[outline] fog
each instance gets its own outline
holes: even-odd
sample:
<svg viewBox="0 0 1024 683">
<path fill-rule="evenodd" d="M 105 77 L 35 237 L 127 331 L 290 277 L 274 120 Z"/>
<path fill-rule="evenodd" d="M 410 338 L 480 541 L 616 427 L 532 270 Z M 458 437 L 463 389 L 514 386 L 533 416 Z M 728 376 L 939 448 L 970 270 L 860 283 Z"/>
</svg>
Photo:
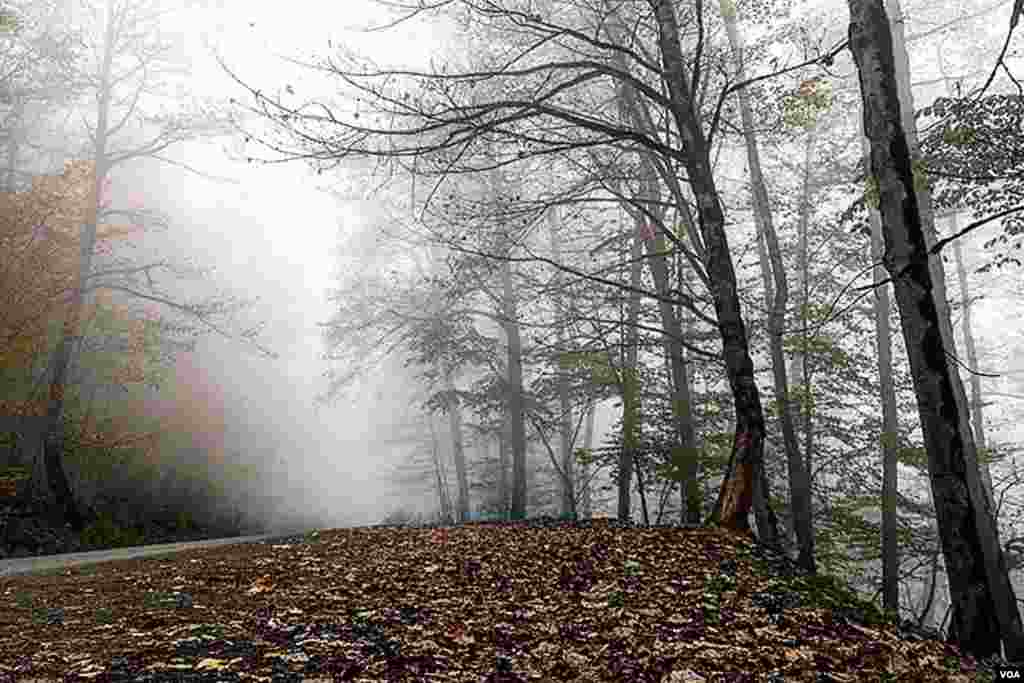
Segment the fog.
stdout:
<svg viewBox="0 0 1024 683">
<path fill-rule="evenodd" d="M 258 429 L 278 446 L 268 482 L 279 501 L 274 522 L 284 525 L 329 526 L 375 523 L 401 503 L 420 509 L 422 501 L 400 501 L 390 480 L 392 467 L 402 461 L 406 449 L 385 446 L 380 425 L 390 423 L 392 411 L 379 412 L 383 397 L 400 400 L 398 384 L 382 377 L 326 405 L 315 399 L 327 389 L 321 323 L 329 318 L 328 290 L 336 285 L 339 245 L 369 225 L 359 200 L 341 201 L 327 192 L 357 181 L 343 172 L 330 180 L 314 175 L 299 161 L 283 165 L 247 163 L 244 157 L 260 153 L 237 136 L 178 145 L 175 159 L 203 172 L 203 176 L 164 164 L 153 172 L 161 189 L 160 202 L 175 219 L 175 241 L 203 263 L 217 265 L 217 280 L 257 302 L 245 315 L 266 324 L 259 341 L 279 357 L 271 360 L 217 334 L 205 337 L 197 349 L 197 361 L 223 391 L 230 414 L 226 447 L 251 442 L 244 430 Z M 374 20 L 368 3 L 344 3 L 344 16 L 310 22 L 309 16 L 323 16 L 324 3 L 306 3 L 308 12 L 291 5 L 287 12 L 257 3 L 217 3 L 183 12 L 185 24 L 214 27 L 207 35 L 183 32 L 193 65 L 190 86 L 194 93 L 243 97 L 246 93 L 231 81 L 213 58 L 213 48 L 241 78 L 277 85 L 286 82 L 312 95 L 306 71 L 279 56 L 302 57 L 302 47 L 327 46 L 327 39 L 358 45 L 369 53 L 394 53 L 394 45 L 364 38 L 357 26 Z M 429 46 L 429 36 L 421 35 L 406 45 Z M 317 33 L 316 27 L 332 26 L 332 33 Z M 355 25 L 352 31 L 338 30 L 347 23 Z"/>
<path fill-rule="evenodd" d="M 276 156 L 238 134 L 219 133 L 171 145 L 158 156 L 124 163 L 112 171 L 112 195 L 118 200 L 138 203 L 167 217 L 167 231 L 150 233 L 139 247 L 215 269 L 202 280 L 169 284 L 178 295 L 203 295 L 215 290 L 252 300 L 232 334 L 208 332 L 178 368 L 190 367 L 188 377 L 201 377 L 223 429 L 215 446 L 234 459 L 259 466 L 261 494 L 274 500 L 270 515 L 278 526 L 370 524 L 400 506 L 427 511 L 434 503 L 430 493 L 399 492 L 392 479 L 395 470 L 416 448 L 397 436 L 417 415 L 417 398 L 400 363 L 389 363 L 363 377 L 333 401 L 317 401 L 329 390 L 322 324 L 333 315 L 328 293 L 350 273 L 359 259 L 373 257 L 374 234 L 391 219 L 387 192 L 374 201 L 367 191 L 372 182 L 364 168 L 354 164 L 319 176 L 301 162 L 265 163 L 250 160 Z M 193 107 L 224 113 L 231 110 L 229 98 L 247 99 L 247 93 L 220 67 L 218 57 L 243 81 L 257 88 L 294 93 L 296 100 L 330 98 L 332 79 L 289 60 L 313 61 L 342 46 L 387 65 L 423 65 L 445 53 L 448 26 L 413 22 L 385 33 L 360 31 L 361 27 L 387 23 L 393 17 L 368 0 L 328 3 L 306 0 L 279 5 L 238 1 L 170 3 L 160 26 L 160 36 L 173 42 L 180 73 L 164 80 L 173 97 L 142 95 L 140 109 L 151 113 Z M 41 173 L 55 173 L 73 155 L 68 149 L 87 147 L 80 121 L 94 122 L 95 112 L 85 109 L 53 112 L 45 116 L 51 154 L 41 154 L 34 163 Z M 979 305 L 977 324 L 982 335 L 997 336 L 999 299 L 992 297 Z M 155 129 L 129 125 L 117 140 L 142 140 Z M 596 443 L 614 419 L 611 405 L 599 412 Z M 237 335 L 239 329 L 261 324 L 258 347 Z M 90 14 L 69 4 L 70 21 L 90 24 Z M 259 121 L 243 120 L 241 126 L 258 131 Z"/>
<path fill-rule="evenodd" d="M 325 348 L 320 325 L 332 315 L 327 293 L 338 283 L 340 246 L 373 229 L 381 214 L 361 196 L 365 179 L 345 170 L 317 177 L 302 163 L 262 164 L 246 160 L 257 153 L 237 132 L 224 130 L 174 144 L 154 155 L 122 162 L 111 170 L 109 195 L 113 200 L 161 216 L 166 225 L 134 240 L 132 248 L 155 258 L 172 258 L 207 270 L 202 278 L 166 280 L 163 289 L 180 300 L 221 294 L 253 302 L 219 332 L 209 330 L 199 338 L 193 353 L 182 354 L 174 364 L 178 383 L 205 397 L 204 410 L 216 434 L 205 434 L 203 444 L 234 462 L 256 465 L 264 515 L 273 528 L 359 524 L 375 522 L 399 505 L 422 510 L 428 503 L 399 496 L 391 479 L 392 469 L 408 455 L 409 444 L 385 444 L 398 416 L 412 406 L 401 379 L 378 373 L 350 386 L 345 394 L 327 402 L 316 400 L 327 391 Z M 160 129 L 137 116 L 192 111 L 213 112 L 223 122 L 232 98 L 247 95 L 218 64 L 218 56 L 241 78 L 260 87 L 289 87 L 311 98 L 330 94 L 330 82 L 286 60 L 324 56 L 330 45 L 342 45 L 381 60 L 422 64 L 443 41 L 440 27 L 422 26 L 388 34 L 387 40 L 361 29 L 387 19 L 373 3 L 351 0 L 342 3 L 292 2 L 286 10 L 263 2 L 166 2 L 157 34 L 174 46 L 168 54 L 178 69 L 155 78 L 161 88 L 141 95 L 127 124 L 109 143 L 118 150 L 149 140 Z M 20 162 L 37 175 L 59 174 L 67 160 L 90 157 L 86 130 L 96 127 L 95 100 L 81 105 L 39 112 L 32 133 L 36 152 Z M 104 2 L 56 3 L 59 21 L 89 30 L 88 41 L 100 46 Z M 146 409 L 152 415 L 167 413 L 174 381 L 154 393 Z M 134 92 L 128 85 L 114 109 L 124 113 Z M 93 49 L 87 70 L 96 70 L 102 52 Z M 249 341 L 240 332 L 257 325 L 261 333 Z"/>
</svg>

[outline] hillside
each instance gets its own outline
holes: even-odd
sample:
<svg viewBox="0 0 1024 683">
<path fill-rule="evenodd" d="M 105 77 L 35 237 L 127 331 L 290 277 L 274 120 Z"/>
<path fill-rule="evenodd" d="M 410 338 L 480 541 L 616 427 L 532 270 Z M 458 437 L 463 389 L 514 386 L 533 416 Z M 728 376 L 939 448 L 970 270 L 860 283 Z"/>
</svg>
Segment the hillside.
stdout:
<svg viewBox="0 0 1024 683">
<path fill-rule="evenodd" d="M 46 575 L 0 578 L 0 681 L 63 675 L 66 681 L 242 681 L 260 675 L 274 681 L 486 681 L 492 683 L 540 681 L 975 681 L 980 667 L 951 646 L 882 623 L 876 611 L 827 579 L 802 576 L 791 563 L 742 537 L 711 529 L 630 527 L 609 521 L 568 523 L 545 519 L 519 523 L 475 524 L 452 528 L 371 527 L 329 530 L 284 540 L 182 552 L 174 557 L 118 561 Z"/>
</svg>

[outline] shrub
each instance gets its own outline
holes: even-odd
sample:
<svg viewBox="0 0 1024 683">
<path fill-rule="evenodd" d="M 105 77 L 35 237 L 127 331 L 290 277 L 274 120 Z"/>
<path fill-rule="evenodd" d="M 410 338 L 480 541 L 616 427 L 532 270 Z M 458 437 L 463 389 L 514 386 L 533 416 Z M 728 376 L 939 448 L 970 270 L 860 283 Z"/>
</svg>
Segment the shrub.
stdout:
<svg viewBox="0 0 1024 683">
<path fill-rule="evenodd" d="M 123 528 L 115 524 L 112 518 L 106 513 L 99 513 L 98 519 L 81 532 L 80 539 L 83 544 L 91 546 L 106 547 L 121 547 L 141 544 L 143 540 L 143 535 L 137 528 Z"/>
<path fill-rule="evenodd" d="M 195 528 L 195 523 L 190 513 L 183 511 L 177 513 L 176 522 L 176 526 L 178 531 L 186 531 Z"/>
</svg>

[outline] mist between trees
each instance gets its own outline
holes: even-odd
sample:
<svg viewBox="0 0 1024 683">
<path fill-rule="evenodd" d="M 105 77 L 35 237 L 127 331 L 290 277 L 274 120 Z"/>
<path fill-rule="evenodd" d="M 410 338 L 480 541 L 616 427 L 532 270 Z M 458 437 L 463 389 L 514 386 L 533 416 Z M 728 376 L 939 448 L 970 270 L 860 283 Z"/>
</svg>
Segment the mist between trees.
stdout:
<svg viewBox="0 0 1024 683">
<path fill-rule="evenodd" d="M 378 260 L 341 282 L 325 336 L 338 367 L 333 391 L 392 358 L 407 370 L 425 414 L 406 431 L 419 445 L 416 475 L 437 497 L 437 514 L 464 520 L 486 513 L 516 518 L 545 505 L 566 516 L 591 515 L 613 493 L 615 515 L 630 519 L 636 496 L 644 523 L 674 519 L 750 530 L 750 516 L 761 542 L 792 548 L 802 566 L 859 575 L 861 586 L 916 620 L 942 622 L 970 652 L 1024 657 L 1020 620 L 1007 574 L 1018 558 L 998 537 L 1014 537 L 1014 514 L 1004 504 L 1015 485 L 1014 448 L 985 438 L 982 384 L 972 378 L 968 400 L 959 373 L 979 377 L 967 264 L 957 247 L 958 299 L 946 293 L 943 258 L 1000 208 L 1001 242 L 1019 244 L 1014 168 L 999 149 L 1018 144 L 1021 99 L 987 76 L 1008 64 L 1002 53 L 945 49 L 954 41 L 977 46 L 987 8 L 972 8 L 935 30 L 908 37 L 891 16 L 927 21 L 938 8 L 849 1 L 850 26 L 774 3 L 463 1 L 410 4 L 390 24 L 447 20 L 453 43 L 427 69 L 387 68 L 334 45 L 311 66 L 330 76 L 341 95 L 334 100 L 259 81 L 240 64 L 223 66 L 250 95 L 234 104 L 263 127 L 244 129 L 274 160 L 302 158 L 321 173 L 340 166 L 382 176 L 377 195 L 394 210 L 362 239 L 375 243 Z M 906 54 L 911 47 L 936 51 L 942 79 L 914 92 Z M 602 444 L 593 441 L 593 411 L 612 404 L 620 417 Z M 966 362 L 957 355 L 951 303 L 962 319 Z M 936 615 L 941 573 L 949 590 L 948 615 Z M 937 237 L 947 221 L 958 241 Z"/>
</svg>

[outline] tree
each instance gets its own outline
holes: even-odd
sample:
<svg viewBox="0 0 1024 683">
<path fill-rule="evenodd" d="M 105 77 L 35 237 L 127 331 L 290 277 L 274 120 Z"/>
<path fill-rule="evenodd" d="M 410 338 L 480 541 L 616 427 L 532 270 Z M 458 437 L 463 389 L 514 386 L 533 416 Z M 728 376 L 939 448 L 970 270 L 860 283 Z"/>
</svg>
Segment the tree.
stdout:
<svg viewBox="0 0 1024 683">
<path fill-rule="evenodd" d="M 165 54 L 169 47 L 157 37 L 156 29 L 162 12 L 155 0 L 122 0 L 105 3 L 98 49 L 99 62 L 91 74 L 85 68 L 81 78 L 90 75 L 95 97 L 95 125 L 90 127 L 92 178 L 78 239 L 77 270 L 62 330 L 51 360 L 45 433 L 33 473 L 33 490 L 58 522 L 66 520 L 76 529 L 82 529 L 86 521 L 70 490 L 61 460 L 61 421 L 69 379 L 69 370 L 89 292 L 103 286 L 134 298 L 165 307 L 187 316 L 205 328 L 223 332 L 218 320 L 248 305 L 219 300 L 195 303 L 176 301 L 153 285 L 153 271 L 167 264 L 138 264 L 125 268 L 97 269 L 97 236 L 99 228 L 113 216 L 126 213 L 106 204 L 105 190 L 111 170 L 119 163 L 142 157 L 158 158 L 161 150 L 211 127 L 208 117 L 153 116 L 148 119 L 161 127 L 158 134 L 138 146 L 120 149 L 116 139 L 131 119 L 145 120 L 139 100 L 153 86 L 152 78 L 166 68 Z M 121 97 L 119 85 L 134 84 L 136 89 L 126 97 Z M 254 341 L 257 330 L 242 331 L 243 338 Z M 129 56 L 135 63 L 125 64 Z M 135 217 L 145 212 L 133 211 Z"/>
<path fill-rule="evenodd" d="M 681 200 L 683 191 L 676 175 L 664 157 L 643 149 L 638 156 L 640 176 L 637 191 L 624 194 L 622 188 L 616 187 L 613 192 L 621 197 L 624 207 L 633 218 L 646 249 L 645 258 L 655 284 L 667 358 L 672 378 L 672 407 L 678 442 L 673 448 L 672 457 L 676 464 L 681 494 L 686 503 L 685 518 L 692 523 L 699 522 L 702 514 L 699 493 L 697 489 L 698 453 L 689 384 L 683 353 L 683 332 L 670 293 L 667 228 L 666 209 L 661 200 L 662 183 L 676 200 L 679 218 L 690 237 L 687 250 L 681 242 L 682 229 L 672 248 L 686 256 L 697 272 L 701 271 L 697 264 L 704 256 L 702 241 L 694 231 L 694 220 L 687 203 Z M 649 103 L 629 81 L 619 84 L 618 101 L 623 124 L 634 126 L 653 136 L 657 135 L 656 117 Z M 608 6 L 609 29 L 616 43 L 623 43 L 628 35 L 619 12 Z M 624 53 L 615 53 L 614 58 L 617 68 L 628 73 L 629 65 Z M 615 178 L 626 169 L 615 169 Z"/>
<path fill-rule="evenodd" d="M 66 306 L 66 294 L 74 282 L 76 264 L 75 253 L 77 222 L 82 218 L 83 186 L 88 177 L 88 164 L 68 164 L 61 176 L 36 178 L 30 191 L 3 194 L 0 227 L 0 239 L 3 243 L 0 288 L 4 295 L 0 312 L 0 333 L 3 344 L 2 366 L 12 368 L 28 364 L 32 356 L 45 350 L 47 343 L 48 325 Z"/>
<path fill-rule="evenodd" d="M 569 374 L 564 368 L 559 368 L 557 375 L 559 403 L 559 461 L 562 478 L 561 484 L 560 512 L 564 516 L 577 514 L 575 501 L 576 497 L 574 463 L 574 437 L 572 404 L 570 398 Z M 562 290 L 562 271 L 557 271 L 553 285 L 557 320 L 556 325 L 556 333 L 559 345 L 564 349 L 567 344 L 567 333 L 566 326 L 567 308 Z M 561 241 L 562 237 L 559 233 L 560 222 L 557 210 L 553 209 L 548 212 L 548 222 L 550 234 L 552 257 L 557 262 L 561 262 Z"/>
<path fill-rule="evenodd" d="M 963 649 L 980 658 L 997 653 L 1002 642 L 1010 660 L 1024 660 L 1024 633 L 988 499 L 982 486 L 968 418 L 956 396 L 963 391 L 958 374 L 949 364 L 941 317 L 944 308 L 936 302 L 936 293 L 914 180 L 911 152 L 904 129 L 893 55 L 893 41 L 886 13 L 881 0 L 851 0 L 850 47 L 858 69 L 864 109 L 864 131 L 871 143 L 871 174 L 877 186 L 885 243 L 884 263 L 892 281 L 911 367 L 928 458 L 929 473 L 954 607 L 952 629 Z"/>
<path fill-rule="evenodd" d="M 81 33 L 67 23 L 64 3 L 59 0 L 18 1 L 6 3 L 3 9 L 4 25 L 0 33 L 0 103 L 9 106 L 0 125 L 0 143 L 6 150 L 2 186 L 8 191 L 26 188 L 35 172 L 21 166 L 26 151 L 38 153 L 45 147 L 38 130 L 49 110 L 64 106 L 82 93 L 87 85 L 75 77 L 74 62 L 81 58 Z"/>
<path fill-rule="evenodd" d="M 769 345 L 771 350 L 774 386 L 787 462 L 794 524 L 798 540 L 800 565 L 812 573 L 815 569 L 813 522 L 812 518 L 810 477 L 798 443 L 792 410 L 783 343 L 783 331 L 789 296 L 788 283 L 763 173 L 748 90 L 742 88 L 738 93 L 743 131 L 747 152 L 754 215 L 758 230 L 767 246 L 768 264 L 762 259 L 762 269 L 770 268 L 773 280 L 764 275 L 766 299 L 769 303 Z M 739 80 L 746 80 L 742 44 L 736 24 L 736 6 L 729 0 L 722 2 L 722 12 L 733 54 Z"/>
<path fill-rule="evenodd" d="M 530 57 L 531 66 L 507 68 L 505 56 L 494 56 L 493 65 L 441 73 L 399 71 L 332 65 L 328 68 L 344 83 L 360 92 L 370 111 L 364 109 L 359 118 L 313 115 L 289 106 L 236 79 L 256 97 L 254 112 L 263 116 L 294 141 L 305 124 L 319 130 L 302 132 L 307 150 L 296 153 L 286 144 L 267 143 L 273 150 L 310 159 L 308 149 L 331 165 L 344 158 L 371 157 L 399 160 L 416 159 L 418 174 L 443 180 L 456 174 L 480 171 L 535 156 L 561 154 L 577 148 L 626 143 L 657 154 L 685 169 L 698 207 L 699 238 L 703 244 L 703 269 L 710 287 L 735 409 L 734 459 L 711 519 L 727 527 L 748 530 L 756 482 L 762 503 L 755 511 L 761 538 L 774 545 L 776 532 L 763 477 L 764 417 L 756 383 L 718 189 L 712 173 L 708 138 L 718 130 L 719 118 L 713 114 L 706 130 L 693 87 L 702 74 L 689 72 L 683 50 L 675 2 L 652 0 L 653 17 L 645 29 L 658 34 L 655 63 L 643 56 L 639 47 L 619 44 L 600 33 L 592 36 L 547 11 L 529 13 L 511 6 L 486 11 L 495 24 L 504 23 L 520 35 L 513 48 Z M 669 120 L 675 142 L 606 119 L 591 96 L 582 92 L 599 78 L 631 84 Z M 554 31 L 578 43 L 580 48 L 603 55 L 599 60 L 577 59 L 566 52 L 551 61 L 538 62 L 532 41 Z M 620 52 L 626 53 L 633 67 L 627 72 L 610 65 L 608 56 Z M 633 68 L 657 76 L 667 90 L 664 94 L 631 72 Z M 478 152 L 496 138 L 506 145 L 497 159 Z M 481 101 L 469 94 L 477 83 L 487 83 L 494 97 Z M 415 79 L 429 86 L 416 93 L 403 90 Z M 578 109 L 551 101 L 571 102 L 574 89 L 580 94 Z M 471 3 L 455 3 L 471 15 L 483 11 Z M 384 123 L 394 113 L 397 126 L 389 129 Z M 670 230 L 664 236 L 675 244 L 679 240 Z M 566 123 L 571 134 L 569 140 L 561 135 Z M 684 211 L 681 197 L 676 199 L 676 210 Z M 632 34 L 628 39 L 639 44 L 642 38 Z M 499 261 L 508 254 L 493 253 Z"/>
<path fill-rule="evenodd" d="M 881 218 L 877 210 L 872 210 L 870 214 L 871 230 L 871 258 L 877 264 L 873 271 L 873 282 L 875 289 L 874 310 L 882 424 L 880 444 L 883 464 L 882 507 L 883 606 L 887 609 L 899 610 L 899 554 L 897 532 L 898 459 L 897 455 L 898 439 L 897 407 L 893 377 L 891 340 L 889 284 L 884 275 L 883 252 L 883 239 Z M 870 162 L 869 141 L 864 137 L 865 159 Z"/>
</svg>

